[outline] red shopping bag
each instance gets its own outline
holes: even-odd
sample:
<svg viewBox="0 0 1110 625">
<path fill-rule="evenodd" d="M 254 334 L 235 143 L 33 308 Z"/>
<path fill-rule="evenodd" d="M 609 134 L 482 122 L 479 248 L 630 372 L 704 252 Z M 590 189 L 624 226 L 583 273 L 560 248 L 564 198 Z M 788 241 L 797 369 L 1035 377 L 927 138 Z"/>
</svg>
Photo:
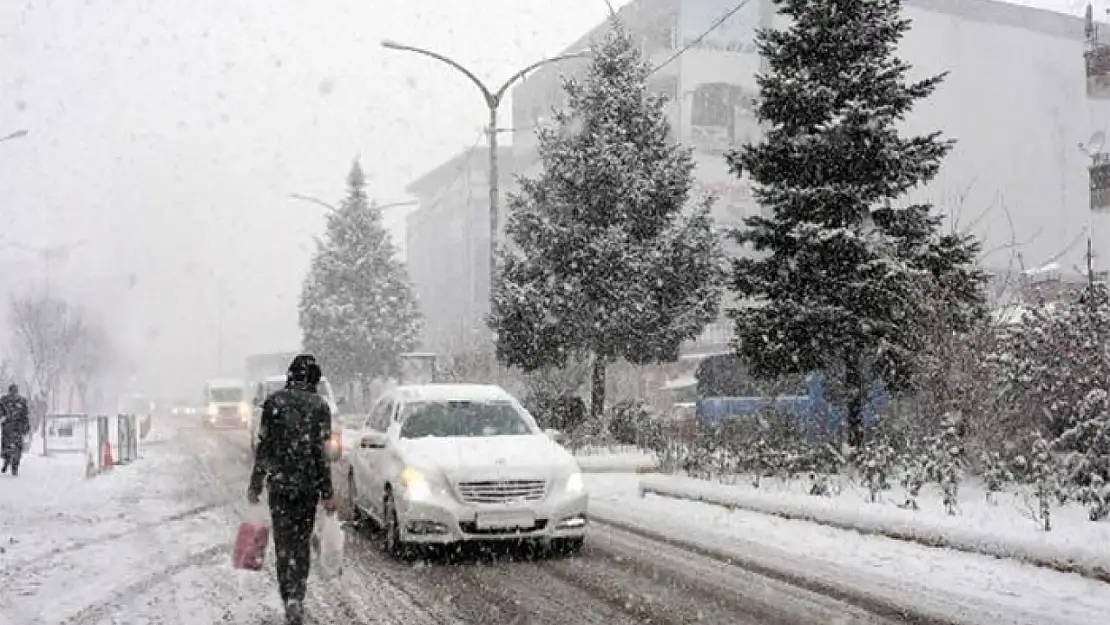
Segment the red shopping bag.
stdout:
<svg viewBox="0 0 1110 625">
<path fill-rule="evenodd" d="M 269 524 L 264 511 L 260 506 L 253 506 L 240 526 L 237 534 L 232 555 L 234 568 L 248 570 L 259 570 L 263 565 L 268 544 L 269 536 Z"/>
</svg>

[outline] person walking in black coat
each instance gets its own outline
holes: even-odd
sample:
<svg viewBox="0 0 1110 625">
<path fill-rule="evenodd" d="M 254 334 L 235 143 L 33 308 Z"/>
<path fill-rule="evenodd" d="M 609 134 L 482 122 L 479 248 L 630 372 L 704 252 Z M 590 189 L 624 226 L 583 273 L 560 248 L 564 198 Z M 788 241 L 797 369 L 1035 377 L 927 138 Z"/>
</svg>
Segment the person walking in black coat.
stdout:
<svg viewBox="0 0 1110 625">
<path fill-rule="evenodd" d="M 270 395 L 263 403 L 256 454 L 248 492 L 248 501 L 253 504 L 260 502 L 263 487 L 267 489 L 272 521 L 279 588 L 289 625 L 301 625 L 304 621 L 304 601 L 310 565 L 311 538 L 315 522 L 317 504 L 322 501 L 324 509 L 333 515 L 338 507 L 333 494 L 330 466 L 324 445 L 331 435 L 331 415 L 327 402 L 316 392 L 323 373 L 312 355 L 302 354 L 295 357 L 288 370 L 286 387 Z"/>
<path fill-rule="evenodd" d="M 0 458 L 2 458 L 2 467 L 0 473 L 6 473 L 10 466 L 13 476 L 18 476 L 20 463 L 24 445 L 24 438 L 30 431 L 30 424 L 28 404 L 26 399 L 19 395 L 18 385 L 12 384 L 8 390 L 8 394 L 0 398 Z"/>
</svg>

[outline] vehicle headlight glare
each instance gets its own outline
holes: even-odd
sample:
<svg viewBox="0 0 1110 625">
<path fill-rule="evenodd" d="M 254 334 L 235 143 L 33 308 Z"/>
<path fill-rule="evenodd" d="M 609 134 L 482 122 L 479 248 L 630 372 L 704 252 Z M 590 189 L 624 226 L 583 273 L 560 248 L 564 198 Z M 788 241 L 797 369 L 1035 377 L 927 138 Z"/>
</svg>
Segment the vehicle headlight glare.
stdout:
<svg viewBox="0 0 1110 625">
<path fill-rule="evenodd" d="M 568 477 L 566 485 L 566 491 L 573 493 L 578 493 L 584 491 L 584 481 L 580 472 L 575 472 Z"/>
<path fill-rule="evenodd" d="M 217 406 L 213 404 L 209 404 L 207 408 L 207 416 L 215 418 L 218 414 L 218 410 Z"/>
<path fill-rule="evenodd" d="M 410 499 L 417 500 L 425 499 L 429 497 L 431 493 L 428 483 L 424 475 L 418 470 L 410 467 L 403 470 L 401 474 L 401 481 L 406 488 Z"/>
</svg>

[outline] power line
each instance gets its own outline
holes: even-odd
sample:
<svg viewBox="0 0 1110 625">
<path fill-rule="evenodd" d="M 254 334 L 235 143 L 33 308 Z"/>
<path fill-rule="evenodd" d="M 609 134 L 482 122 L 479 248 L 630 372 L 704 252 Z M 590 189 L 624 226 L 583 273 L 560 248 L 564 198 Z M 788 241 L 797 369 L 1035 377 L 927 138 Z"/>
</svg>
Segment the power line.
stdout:
<svg viewBox="0 0 1110 625">
<path fill-rule="evenodd" d="M 739 4 L 732 8 L 716 21 L 705 31 L 689 43 L 659 65 L 652 69 L 651 73 L 654 73 L 675 60 L 691 48 L 701 43 L 703 39 L 719 27 L 726 21 L 742 9 L 752 1 L 750 0 L 742 0 Z"/>
</svg>

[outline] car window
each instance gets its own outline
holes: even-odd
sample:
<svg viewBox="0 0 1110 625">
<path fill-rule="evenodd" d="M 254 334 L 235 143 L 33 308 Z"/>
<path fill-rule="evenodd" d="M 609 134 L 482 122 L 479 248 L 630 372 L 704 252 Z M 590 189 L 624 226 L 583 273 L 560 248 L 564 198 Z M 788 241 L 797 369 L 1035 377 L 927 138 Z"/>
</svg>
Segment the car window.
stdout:
<svg viewBox="0 0 1110 625">
<path fill-rule="evenodd" d="M 387 428 L 389 423 L 389 418 L 392 412 L 393 406 L 392 400 L 388 398 L 382 398 L 375 406 L 372 410 L 366 422 L 366 427 L 383 433 Z"/>
<path fill-rule="evenodd" d="M 534 428 L 515 406 L 507 401 L 449 401 L 414 402 L 406 404 L 401 411 L 400 419 L 402 423 L 399 437 L 408 439 L 428 437 L 480 437 L 530 435 L 535 433 Z"/>
</svg>

